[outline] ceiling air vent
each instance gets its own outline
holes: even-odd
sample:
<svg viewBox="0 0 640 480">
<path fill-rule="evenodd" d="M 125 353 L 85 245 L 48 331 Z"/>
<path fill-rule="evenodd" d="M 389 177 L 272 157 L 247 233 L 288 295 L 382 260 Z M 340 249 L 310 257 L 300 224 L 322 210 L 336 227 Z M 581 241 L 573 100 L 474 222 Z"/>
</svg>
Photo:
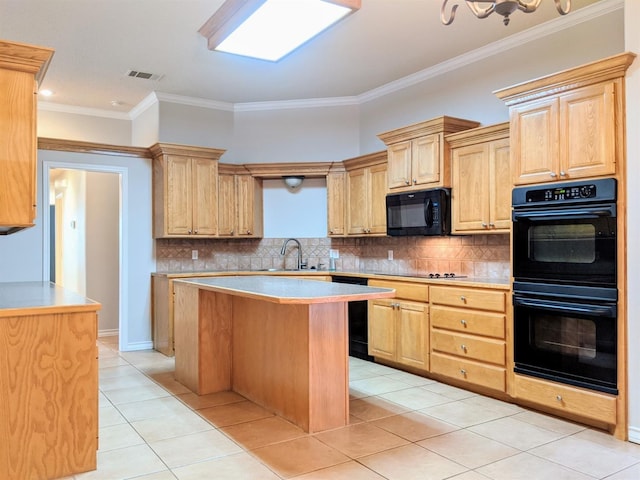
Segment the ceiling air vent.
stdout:
<svg viewBox="0 0 640 480">
<path fill-rule="evenodd" d="M 161 79 L 163 75 L 144 72 L 133 70 L 129 70 L 126 72 L 126 76 L 148 80 L 152 80 L 156 81 Z"/>
</svg>

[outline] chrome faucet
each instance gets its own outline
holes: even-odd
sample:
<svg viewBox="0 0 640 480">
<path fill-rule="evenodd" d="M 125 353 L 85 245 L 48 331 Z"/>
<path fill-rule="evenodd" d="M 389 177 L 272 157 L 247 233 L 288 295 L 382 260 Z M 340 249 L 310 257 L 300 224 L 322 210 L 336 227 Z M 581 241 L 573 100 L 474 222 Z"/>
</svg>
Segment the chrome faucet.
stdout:
<svg viewBox="0 0 640 480">
<path fill-rule="evenodd" d="M 300 243 L 297 239 L 293 238 L 288 238 L 290 239 L 285 240 L 281 249 L 280 255 L 285 255 L 286 249 L 288 242 L 293 241 L 297 244 L 298 250 L 297 269 L 299 270 L 305 268 L 306 268 L 307 264 L 302 262 L 302 248 Z"/>
</svg>

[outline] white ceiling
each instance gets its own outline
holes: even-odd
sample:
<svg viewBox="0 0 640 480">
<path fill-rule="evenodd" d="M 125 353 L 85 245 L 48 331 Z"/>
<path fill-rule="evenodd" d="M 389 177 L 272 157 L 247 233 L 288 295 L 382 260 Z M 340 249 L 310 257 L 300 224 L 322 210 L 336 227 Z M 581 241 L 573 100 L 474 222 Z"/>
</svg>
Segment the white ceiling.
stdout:
<svg viewBox="0 0 640 480">
<path fill-rule="evenodd" d="M 445 26 L 440 23 L 441 0 L 363 0 L 360 10 L 277 63 L 266 62 L 209 51 L 198 30 L 224 0 L 0 0 L 0 35 L 3 39 L 51 47 L 56 51 L 42 86 L 54 91 L 55 95 L 43 101 L 57 104 L 116 112 L 129 112 L 152 92 L 233 104 L 255 102 L 317 99 L 360 96 L 391 83 L 545 22 L 561 22 L 612 3 L 616 0 L 572 0 L 572 13 L 565 17 L 558 16 L 553 0 L 545 0 L 537 12 L 531 14 L 513 13 L 510 25 L 505 27 L 500 16 L 495 13 L 486 19 L 476 19 L 463 1 L 450 0 L 448 5 L 461 4 L 453 25 Z M 130 78 L 124 74 L 130 69 L 163 75 L 159 81 Z"/>
</svg>

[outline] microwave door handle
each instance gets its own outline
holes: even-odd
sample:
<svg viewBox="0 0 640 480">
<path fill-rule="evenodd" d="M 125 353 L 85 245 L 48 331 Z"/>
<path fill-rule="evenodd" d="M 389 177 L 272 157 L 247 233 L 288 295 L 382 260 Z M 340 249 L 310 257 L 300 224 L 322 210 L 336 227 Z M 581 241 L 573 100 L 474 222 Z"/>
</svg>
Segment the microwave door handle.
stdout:
<svg viewBox="0 0 640 480">
<path fill-rule="evenodd" d="M 539 308 L 556 311 L 560 310 L 565 312 L 580 313 L 594 315 L 613 316 L 613 312 L 612 307 L 595 306 L 585 305 L 586 306 L 569 305 L 557 302 L 550 302 L 539 300 L 516 299 L 514 303 L 515 305 L 528 307 Z"/>
<path fill-rule="evenodd" d="M 424 204 L 424 216 L 425 222 L 427 227 L 430 228 L 433 226 L 433 203 L 431 199 L 428 199 Z"/>
<path fill-rule="evenodd" d="M 574 209 L 562 211 L 552 212 L 547 211 L 539 212 L 513 213 L 513 221 L 524 220 L 534 220 L 539 219 L 550 220 L 562 218 L 573 217 L 593 218 L 594 217 L 609 217 L 613 216 L 615 212 L 610 209 Z"/>
</svg>

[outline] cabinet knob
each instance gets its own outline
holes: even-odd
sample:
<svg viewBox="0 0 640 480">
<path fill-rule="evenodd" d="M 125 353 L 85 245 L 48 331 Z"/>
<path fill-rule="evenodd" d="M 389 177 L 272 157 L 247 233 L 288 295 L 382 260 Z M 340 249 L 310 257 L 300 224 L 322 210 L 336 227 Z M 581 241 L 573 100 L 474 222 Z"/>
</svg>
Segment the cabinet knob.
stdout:
<svg viewBox="0 0 640 480">
<path fill-rule="evenodd" d="M 413 184 L 417 184 L 417 179 L 414 178 L 413 180 Z"/>
<path fill-rule="evenodd" d="M 483 228 L 487 228 L 488 225 L 486 224 L 488 223 L 482 222 L 481 225 Z"/>
<path fill-rule="evenodd" d="M 460 371 L 461 375 L 466 376 L 467 374 L 466 370 L 464 369 L 460 369 Z"/>
<path fill-rule="evenodd" d="M 562 402 L 562 400 L 563 400 L 561 395 L 556 395 L 556 399 L 558 402 Z"/>
<path fill-rule="evenodd" d="M 550 176 L 555 178 L 557 175 L 555 172 L 550 172 Z"/>
<path fill-rule="evenodd" d="M 251 235 L 251 231 L 249 230 L 247 230 L 246 234 L 249 235 Z"/>
<path fill-rule="evenodd" d="M 465 328 L 467 325 L 467 321 L 463 319 L 461 319 L 460 322 Z"/>
<path fill-rule="evenodd" d="M 192 234 L 192 230 L 188 230 L 188 234 Z"/>
<path fill-rule="evenodd" d="M 335 232 L 333 230 L 329 230 L 329 233 L 332 234 Z"/>
<path fill-rule="evenodd" d="M 560 171 L 560 176 L 564 177 L 565 175 L 566 177 L 566 172 L 564 171 Z"/>
<path fill-rule="evenodd" d="M 198 230 L 196 230 L 195 229 L 194 234 L 198 234 Z"/>
<path fill-rule="evenodd" d="M 410 181 L 409 180 L 405 180 L 405 184 L 408 185 L 410 185 Z"/>
<path fill-rule="evenodd" d="M 489 224 L 490 229 L 491 228 L 495 227 L 495 224 L 491 222 Z"/>
<path fill-rule="evenodd" d="M 463 352 L 467 353 L 467 349 L 466 345 L 462 344 L 460 347 Z"/>
<path fill-rule="evenodd" d="M 466 303 L 466 297 L 464 296 L 460 296 L 460 300 L 464 303 Z"/>
</svg>

